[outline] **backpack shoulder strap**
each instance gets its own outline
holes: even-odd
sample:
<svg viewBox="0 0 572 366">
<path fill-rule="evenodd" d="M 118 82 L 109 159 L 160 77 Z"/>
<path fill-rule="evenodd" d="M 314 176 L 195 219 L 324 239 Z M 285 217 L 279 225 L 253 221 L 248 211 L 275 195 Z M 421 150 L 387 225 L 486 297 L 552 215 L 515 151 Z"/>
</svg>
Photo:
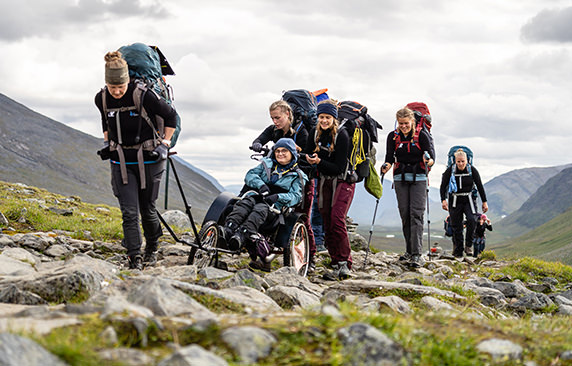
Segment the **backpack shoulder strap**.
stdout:
<svg viewBox="0 0 572 366">
<path fill-rule="evenodd" d="M 304 207 L 305 201 L 305 189 L 304 178 L 302 170 L 297 166 L 295 170 L 298 175 L 302 189 L 301 192 L 301 198 L 300 207 Z"/>
<path fill-rule="evenodd" d="M 106 98 L 107 92 L 107 88 L 106 86 L 101 89 L 102 101 L 102 107 L 104 114 L 105 117 L 107 117 L 107 111 L 108 113 L 107 106 L 107 96 Z"/>
<path fill-rule="evenodd" d="M 133 98 L 135 105 L 136 109 L 139 113 L 140 119 L 138 131 L 138 136 L 141 129 L 141 119 L 145 120 L 146 123 L 150 126 L 153 131 L 153 140 L 161 139 L 162 135 L 162 131 L 164 128 L 164 124 L 162 129 L 160 125 L 156 129 L 144 106 L 144 99 L 146 94 L 149 90 L 144 83 L 137 82 L 133 94 Z"/>
</svg>

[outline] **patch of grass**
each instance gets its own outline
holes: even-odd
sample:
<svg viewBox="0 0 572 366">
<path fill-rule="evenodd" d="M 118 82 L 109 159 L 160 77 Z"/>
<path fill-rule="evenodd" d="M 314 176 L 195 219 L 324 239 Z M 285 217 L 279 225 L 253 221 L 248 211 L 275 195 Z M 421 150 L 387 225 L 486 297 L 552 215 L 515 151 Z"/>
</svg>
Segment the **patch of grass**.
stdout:
<svg viewBox="0 0 572 366">
<path fill-rule="evenodd" d="M 217 344 L 220 338 L 221 333 L 221 329 L 214 321 L 204 327 L 191 326 L 181 329 L 177 331 L 177 338 L 180 344 L 183 345 L 197 344 L 201 346 L 206 349 L 209 349 Z"/>
<path fill-rule="evenodd" d="M 559 283 L 564 284 L 572 282 L 572 267 L 558 262 L 549 262 L 534 258 L 528 257 L 523 257 L 499 269 L 488 269 L 492 274 L 491 276 L 502 274 L 509 276 L 514 279 L 518 279 L 524 282 L 539 281 L 546 277 L 552 277 L 557 279 Z"/>
<path fill-rule="evenodd" d="M 496 253 L 492 250 L 486 250 L 482 252 L 481 251 L 479 258 L 481 262 L 489 260 L 490 261 L 496 261 L 497 259 Z"/>
<path fill-rule="evenodd" d="M 192 297 L 198 302 L 210 310 L 216 313 L 235 313 L 244 314 L 245 310 L 244 306 L 222 298 L 211 295 L 203 294 L 199 295 L 193 295 Z"/>
<path fill-rule="evenodd" d="M 376 289 L 369 289 L 363 292 L 369 297 L 372 298 L 383 296 L 397 296 L 406 301 L 419 301 L 422 297 L 426 296 L 426 295 L 414 290 L 410 289 L 398 289 L 400 288 L 392 289 L 387 289 L 380 288 Z"/>
<path fill-rule="evenodd" d="M 79 197 L 68 197 L 52 193 L 46 190 L 34 187 L 24 187 L 20 185 L 0 181 L 0 205 L 4 214 L 9 221 L 9 225 L 15 228 L 17 232 L 50 231 L 56 229 L 73 233 L 71 236 L 77 239 L 91 239 L 108 241 L 122 239 L 121 214 L 119 209 L 105 205 L 97 205 L 81 202 Z M 49 209 L 49 208 L 65 210 L 72 213 L 64 216 Z"/>
<path fill-rule="evenodd" d="M 109 346 L 101 339 L 100 335 L 108 324 L 100 320 L 95 315 L 83 318 L 83 324 L 74 326 L 59 328 L 55 329 L 47 335 L 43 336 L 30 336 L 33 339 L 49 351 L 70 365 L 75 366 L 97 366 L 104 365 L 116 366 L 125 365 L 122 362 L 104 361 L 98 355 L 97 350 Z"/>
<path fill-rule="evenodd" d="M 174 338 L 173 335 L 174 330 L 164 327 L 160 327 L 153 321 L 146 318 L 147 326 L 142 334 L 140 329 L 138 329 L 132 321 L 126 320 L 115 320 L 111 322 L 111 324 L 117 333 L 119 345 L 126 347 L 148 348 L 163 347 L 168 342 L 172 342 Z"/>
</svg>

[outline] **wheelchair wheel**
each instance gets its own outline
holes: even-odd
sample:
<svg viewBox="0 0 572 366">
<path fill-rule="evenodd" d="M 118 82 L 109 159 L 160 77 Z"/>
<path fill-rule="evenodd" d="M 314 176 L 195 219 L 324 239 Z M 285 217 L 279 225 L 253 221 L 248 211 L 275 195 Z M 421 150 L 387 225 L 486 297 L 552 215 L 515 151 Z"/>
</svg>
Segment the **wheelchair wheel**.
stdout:
<svg viewBox="0 0 572 366">
<path fill-rule="evenodd" d="M 287 245 L 284 251 L 284 266 L 291 266 L 295 268 L 301 276 L 306 276 L 308 271 L 308 265 L 310 253 L 308 232 L 306 227 L 302 220 L 298 220 L 294 225 Z"/>
<path fill-rule="evenodd" d="M 200 269 L 208 266 L 212 264 L 218 254 L 214 249 L 217 248 L 217 244 L 219 236 L 219 229 L 217 223 L 214 221 L 209 221 L 204 224 L 199 232 L 199 240 L 202 246 L 202 249 L 192 247 L 189 255 L 187 264 L 193 264 Z"/>
</svg>

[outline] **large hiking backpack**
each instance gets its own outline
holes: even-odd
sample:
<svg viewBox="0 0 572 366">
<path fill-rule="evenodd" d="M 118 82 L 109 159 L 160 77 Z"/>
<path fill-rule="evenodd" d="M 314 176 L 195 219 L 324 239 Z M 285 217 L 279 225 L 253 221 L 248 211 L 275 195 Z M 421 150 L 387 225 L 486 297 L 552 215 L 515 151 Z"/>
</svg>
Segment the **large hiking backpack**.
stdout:
<svg viewBox="0 0 572 366">
<path fill-rule="evenodd" d="M 416 122 L 414 134 L 411 142 L 421 149 L 419 141 L 419 137 L 421 130 L 425 130 L 429 138 L 431 152 L 431 156 L 435 156 L 434 141 L 431 134 L 432 120 L 428 107 L 425 103 L 419 102 L 411 102 L 405 106 L 413 111 Z M 397 129 L 397 120 L 394 132 L 395 135 L 394 140 L 396 149 L 402 142 Z M 421 165 L 422 169 L 430 171 L 432 167 L 426 167 L 422 160 Z M 400 164 L 396 162 L 393 168 L 397 169 Z"/>
<path fill-rule="evenodd" d="M 294 116 L 293 128 L 297 131 L 301 125 L 300 123 L 304 124 L 305 128 L 309 131 L 317 125 L 317 99 L 312 93 L 304 89 L 296 89 L 285 91 L 282 96 L 282 100 L 287 102 L 293 110 Z"/>
<path fill-rule="evenodd" d="M 451 175 L 448 191 L 450 193 L 457 191 L 455 176 L 463 176 L 472 175 L 473 156 L 473 152 L 469 147 L 462 145 L 455 145 L 449 149 L 447 161 L 447 168 L 452 166 Z M 456 173 L 456 167 L 454 153 L 460 149 L 461 149 L 466 153 L 467 157 L 467 173 L 463 174 Z M 472 192 L 472 196 L 476 199 L 478 192 L 475 185 L 473 184 Z"/>
<path fill-rule="evenodd" d="M 317 103 L 319 103 L 324 100 L 330 99 L 327 93 L 328 89 L 327 88 L 323 88 L 312 92 L 312 94 L 316 97 Z"/>
<path fill-rule="evenodd" d="M 434 141 L 431 133 L 432 123 L 432 118 L 428 107 L 425 103 L 421 102 L 411 102 L 406 105 L 407 108 L 411 109 L 414 113 L 416 121 L 416 135 L 418 136 L 421 129 L 424 129 L 427 133 L 429 137 L 430 145 L 434 157 Z"/>
<path fill-rule="evenodd" d="M 154 46 L 149 46 L 142 43 L 135 43 L 130 45 L 122 46 L 119 50 L 128 65 L 129 69 L 130 78 L 140 84 L 144 85 L 145 88 L 135 88 L 145 92 L 145 89 L 152 90 L 169 104 L 174 107 L 173 102 L 173 95 L 171 87 L 166 82 L 164 75 L 176 75 L 165 57 L 158 47 Z M 171 143 L 170 147 L 174 147 L 177 141 L 181 128 L 181 119 L 177 112 L 177 125 L 174 133 L 171 139 Z M 157 115 L 158 134 L 162 137 L 164 133 L 164 121 Z M 134 95 L 134 99 L 140 95 Z"/>
<path fill-rule="evenodd" d="M 382 129 L 381 125 L 371 117 L 368 113 L 367 107 L 355 101 L 343 101 L 338 103 L 338 119 L 340 123 L 340 129 L 345 128 L 347 131 L 351 142 L 348 154 L 348 165 L 347 174 L 354 177 L 355 181 L 359 182 L 369 176 L 370 170 L 370 161 L 375 155 L 375 149 L 373 149 L 373 143 L 378 143 L 378 136 L 377 129 Z"/>
</svg>

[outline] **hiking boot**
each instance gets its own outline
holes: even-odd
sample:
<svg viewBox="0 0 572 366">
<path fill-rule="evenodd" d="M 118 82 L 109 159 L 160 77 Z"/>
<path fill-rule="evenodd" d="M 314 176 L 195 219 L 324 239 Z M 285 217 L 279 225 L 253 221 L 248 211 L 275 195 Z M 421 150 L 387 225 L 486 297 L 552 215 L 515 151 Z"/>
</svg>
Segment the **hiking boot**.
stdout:
<svg viewBox="0 0 572 366">
<path fill-rule="evenodd" d="M 242 247 L 243 241 L 243 237 L 242 233 L 238 232 L 237 232 L 232 235 L 228 241 L 228 245 L 229 249 L 234 251 L 238 250 Z"/>
<path fill-rule="evenodd" d="M 143 259 L 143 263 L 144 263 L 146 267 L 151 267 L 156 265 L 157 261 L 157 256 L 158 252 L 156 250 L 152 252 L 145 251 Z"/>
<path fill-rule="evenodd" d="M 328 252 L 327 249 L 323 244 L 324 243 L 318 243 L 320 244 L 316 244 L 316 252 L 319 253 L 326 253 Z"/>
<path fill-rule="evenodd" d="M 350 270 L 346 261 L 343 261 L 338 263 L 339 268 L 338 273 L 338 277 L 341 281 L 342 280 L 349 278 L 351 274 L 350 275 Z"/>
<path fill-rule="evenodd" d="M 228 243 L 230 239 L 233 235 L 236 230 L 236 224 L 232 223 L 234 222 L 229 222 L 223 226 L 222 233 L 222 235 L 226 242 Z"/>
<path fill-rule="evenodd" d="M 265 237 L 258 233 L 255 233 L 250 235 L 249 239 L 255 246 L 257 255 L 264 261 L 270 254 L 271 250 L 271 248 L 267 241 Z"/>
<path fill-rule="evenodd" d="M 411 257 L 411 261 L 409 263 L 410 266 L 413 267 L 417 268 L 421 267 L 425 264 L 425 260 L 424 259 L 421 255 L 417 254 L 418 255 L 414 255 Z"/>
<path fill-rule="evenodd" d="M 337 281 L 338 279 L 339 269 L 339 265 L 337 264 L 332 264 L 331 266 L 333 270 L 332 271 L 328 271 L 324 273 L 322 278 L 325 280 L 333 281 Z"/>
<path fill-rule="evenodd" d="M 411 254 L 406 252 L 407 253 L 402 254 L 398 259 L 398 261 L 403 262 L 409 262 L 412 258 Z"/>
<path fill-rule="evenodd" d="M 271 270 L 271 262 L 267 262 L 262 260 L 256 260 L 254 261 L 250 261 L 249 266 L 250 268 L 263 271 L 266 272 L 270 272 Z"/>
<path fill-rule="evenodd" d="M 466 256 L 470 256 L 473 255 L 473 251 L 471 246 L 466 246 L 465 249 L 465 253 L 468 255 Z"/>
<path fill-rule="evenodd" d="M 136 254 L 128 257 L 128 265 L 129 269 L 140 270 L 144 269 L 143 268 L 143 260 L 140 254 Z"/>
<path fill-rule="evenodd" d="M 315 271 L 316 267 L 316 265 L 314 255 L 310 255 L 310 257 L 308 263 L 308 268 L 307 273 L 313 273 Z"/>
</svg>

